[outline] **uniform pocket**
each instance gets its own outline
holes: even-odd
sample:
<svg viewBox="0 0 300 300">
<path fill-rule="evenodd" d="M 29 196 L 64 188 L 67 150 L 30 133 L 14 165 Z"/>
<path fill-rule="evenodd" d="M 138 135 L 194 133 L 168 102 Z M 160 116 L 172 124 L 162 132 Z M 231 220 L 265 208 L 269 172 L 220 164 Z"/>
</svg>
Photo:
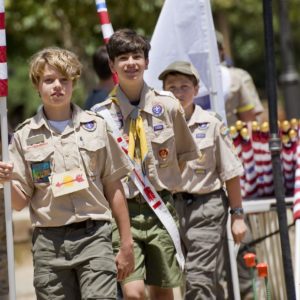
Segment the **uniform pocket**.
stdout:
<svg viewBox="0 0 300 300">
<path fill-rule="evenodd" d="M 98 138 L 96 139 L 88 140 L 83 143 L 79 148 L 82 159 L 87 172 L 87 175 L 91 177 L 100 175 L 99 174 L 100 157 L 104 152 L 106 148 L 105 146 L 105 142 Z"/>
<path fill-rule="evenodd" d="M 197 141 L 197 145 L 199 150 L 199 155 L 198 159 L 195 159 L 192 163 L 194 166 L 194 168 L 201 168 L 205 169 L 205 170 L 213 167 L 215 163 L 214 154 L 214 140 L 211 138 L 206 138 L 199 141 L 201 142 Z"/>
<path fill-rule="evenodd" d="M 160 164 L 172 162 L 177 160 L 176 157 L 174 149 L 176 150 L 174 133 L 172 128 L 166 128 L 161 132 L 159 136 L 156 137 L 151 140 L 153 152 L 154 156 L 159 163 Z"/>
</svg>

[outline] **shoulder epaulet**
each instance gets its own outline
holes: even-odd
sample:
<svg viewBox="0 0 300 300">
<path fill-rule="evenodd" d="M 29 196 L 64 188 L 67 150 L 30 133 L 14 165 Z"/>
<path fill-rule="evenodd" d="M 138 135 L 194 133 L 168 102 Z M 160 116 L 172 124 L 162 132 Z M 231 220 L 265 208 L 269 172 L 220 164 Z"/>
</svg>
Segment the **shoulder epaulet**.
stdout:
<svg viewBox="0 0 300 300">
<path fill-rule="evenodd" d="M 209 111 L 210 114 L 219 120 L 219 121 L 224 122 L 223 118 L 222 117 L 222 116 L 215 112 L 211 111 Z"/>
<path fill-rule="evenodd" d="M 29 124 L 31 120 L 31 118 L 29 118 L 27 119 L 21 123 L 16 126 L 14 130 L 14 132 L 18 131 L 19 130 L 27 124 Z"/>
<path fill-rule="evenodd" d="M 95 106 L 92 106 L 90 110 L 96 113 L 97 113 L 97 109 L 98 110 L 104 106 L 106 106 L 106 105 L 111 103 L 112 101 L 112 99 L 110 98 L 108 98 L 104 101 L 99 103 L 94 105 Z"/>
<path fill-rule="evenodd" d="M 90 110 L 85 110 L 86 113 L 91 114 L 89 115 L 97 116 L 97 115 L 94 111 Z"/>
</svg>

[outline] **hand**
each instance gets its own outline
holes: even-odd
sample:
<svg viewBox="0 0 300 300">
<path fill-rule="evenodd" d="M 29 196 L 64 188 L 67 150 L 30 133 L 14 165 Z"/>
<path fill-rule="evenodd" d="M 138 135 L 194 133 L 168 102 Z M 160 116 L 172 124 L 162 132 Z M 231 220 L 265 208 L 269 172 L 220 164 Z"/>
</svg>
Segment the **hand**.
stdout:
<svg viewBox="0 0 300 300">
<path fill-rule="evenodd" d="M 244 221 L 244 220 L 243 216 L 238 216 L 232 215 L 231 218 L 231 227 L 233 238 L 235 243 L 238 244 L 241 242 L 245 235 L 247 230 L 247 227 Z"/>
<path fill-rule="evenodd" d="M 0 161 L 0 183 L 5 183 L 3 182 L 10 181 L 12 179 L 13 167 L 13 163 L 4 162 Z"/>
<path fill-rule="evenodd" d="M 127 246 L 121 245 L 121 246 L 117 255 L 116 256 L 116 264 L 118 272 L 117 275 L 117 280 L 120 281 L 124 280 L 127 277 L 134 271 L 134 260 L 133 243 L 131 243 Z"/>
</svg>

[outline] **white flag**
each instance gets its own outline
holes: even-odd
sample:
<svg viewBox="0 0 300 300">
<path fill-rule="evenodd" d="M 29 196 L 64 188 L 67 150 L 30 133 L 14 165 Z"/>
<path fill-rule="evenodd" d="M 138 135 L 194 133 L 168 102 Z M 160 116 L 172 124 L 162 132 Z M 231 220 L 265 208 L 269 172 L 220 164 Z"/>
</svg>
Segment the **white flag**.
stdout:
<svg viewBox="0 0 300 300">
<path fill-rule="evenodd" d="M 199 95 L 195 101 L 197 104 L 201 96 L 201 101 L 206 100 L 205 106 L 217 112 L 225 119 L 224 99 L 222 90 L 220 64 L 216 38 L 211 9 L 210 0 L 166 0 L 162 9 L 151 40 L 151 49 L 149 55 L 149 67 L 145 74 L 145 80 L 151 86 L 158 89 L 162 89 L 162 83 L 158 78 L 159 74 L 171 63 L 176 60 L 181 60 L 190 61 L 198 70 L 201 78 Z"/>
</svg>

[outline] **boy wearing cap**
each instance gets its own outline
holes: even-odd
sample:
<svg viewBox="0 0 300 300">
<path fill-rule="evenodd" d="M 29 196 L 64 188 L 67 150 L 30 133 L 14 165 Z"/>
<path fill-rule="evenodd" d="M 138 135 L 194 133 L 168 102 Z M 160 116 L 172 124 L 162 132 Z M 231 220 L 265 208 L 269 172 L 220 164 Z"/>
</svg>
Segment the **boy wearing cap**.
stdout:
<svg viewBox="0 0 300 300">
<path fill-rule="evenodd" d="M 181 183 L 181 176 L 180 165 L 197 157 L 197 149 L 184 118 L 183 110 L 178 101 L 171 93 L 159 92 L 147 86 L 143 78 L 144 72 L 148 65 L 148 55 L 150 48 L 150 43 L 131 29 L 122 29 L 115 32 L 111 37 L 107 46 L 112 71 L 117 73 L 119 80 L 119 84 L 108 100 L 94 107 L 95 111 L 104 106 L 108 109 L 123 136 L 129 140 L 128 148 L 129 156 L 139 164 L 143 171 L 143 175 L 147 177 L 164 202 L 169 211 L 175 216 L 175 210 L 172 204 L 173 200 L 171 192 Z M 150 298 L 154 300 L 173 300 L 173 293 L 172 288 L 180 285 L 182 275 L 175 258 L 175 252 L 173 243 L 166 229 L 145 201 L 131 179 L 124 183 L 131 222 L 131 227 L 134 241 L 135 261 L 135 272 L 122 282 L 125 299 L 145 299 L 145 283 L 149 286 Z M 118 238 L 115 234 L 113 238 L 117 246 Z M 139 122 L 139 127 L 136 132 L 134 128 Z"/>
<path fill-rule="evenodd" d="M 171 91 L 180 101 L 184 109 L 187 123 L 198 147 L 198 158 L 187 163 L 182 173 L 183 180 L 175 196 L 175 207 L 178 213 L 180 221 L 180 229 L 186 257 L 186 284 L 185 299 L 191 300 L 200 299 L 216 299 L 216 281 L 217 257 L 220 250 L 222 236 L 226 228 L 227 214 L 229 204 L 232 220 L 231 228 L 234 240 L 237 244 L 241 241 L 246 231 L 246 227 L 243 218 L 243 212 L 241 198 L 239 176 L 243 174 L 243 169 L 242 165 L 233 149 L 232 141 L 228 135 L 228 129 L 216 113 L 208 112 L 193 103 L 193 99 L 197 95 L 199 87 L 199 74 L 192 64 L 182 61 L 176 61 L 171 64 L 160 74 L 159 79 L 163 81 L 164 90 Z M 224 188 L 225 183 L 227 194 Z"/>
</svg>

